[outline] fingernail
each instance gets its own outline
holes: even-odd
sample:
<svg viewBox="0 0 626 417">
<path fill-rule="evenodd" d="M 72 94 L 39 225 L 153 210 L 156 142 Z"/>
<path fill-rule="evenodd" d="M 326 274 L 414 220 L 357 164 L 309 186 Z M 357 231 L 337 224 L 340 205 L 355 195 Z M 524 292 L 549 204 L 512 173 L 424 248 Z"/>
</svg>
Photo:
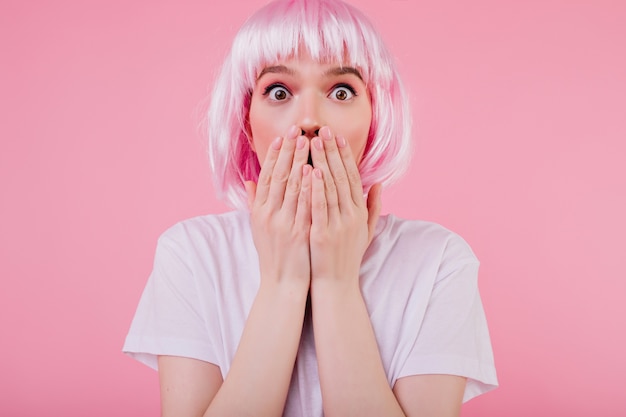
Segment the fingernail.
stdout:
<svg viewBox="0 0 626 417">
<path fill-rule="evenodd" d="M 315 175 L 318 179 L 321 179 L 322 177 L 322 171 L 318 168 L 314 168 L 313 171 Z"/>
<path fill-rule="evenodd" d="M 323 150 L 323 144 L 321 139 L 320 138 L 316 138 L 313 140 L 315 147 L 319 150 Z"/>
<path fill-rule="evenodd" d="M 337 136 L 336 141 L 337 139 L 337 146 L 341 148 L 345 147 L 346 145 L 346 141 L 344 137 L 342 136 Z"/>
<path fill-rule="evenodd" d="M 290 139 L 295 139 L 298 135 L 300 133 L 300 129 L 296 126 L 294 125 L 290 127 L 288 131 L 287 136 Z"/>
<path fill-rule="evenodd" d="M 322 138 L 326 140 L 330 140 L 332 137 L 332 135 L 329 127 L 325 126 L 324 127 L 320 129 L 320 134 L 322 137 Z"/>
<path fill-rule="evenodd" d="M 312 169 L 312 167 L 310 165 L 306 164 L 303 167 L 303 176 L 305 176 L 309 175 Z"/>
<path fill-rule="evenodd" d="M 297 138 L 296 147 L 297 149 L 301 149 L 304 148 L 305 143 L 306 139 L 302 136 L 300 136 Z"/>
<path fill-rule="evenodd" d="M 271 144 L 272 149 L 277 150 L 281 149 L 282 139 L 281 137 L 278 137 L 274 139 Z"/>
</svg>

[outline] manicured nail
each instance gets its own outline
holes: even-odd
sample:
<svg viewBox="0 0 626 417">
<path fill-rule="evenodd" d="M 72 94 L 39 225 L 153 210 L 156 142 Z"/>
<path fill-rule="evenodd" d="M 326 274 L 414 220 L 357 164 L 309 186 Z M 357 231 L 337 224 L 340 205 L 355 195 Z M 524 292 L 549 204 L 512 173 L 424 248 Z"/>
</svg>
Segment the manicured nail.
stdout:
<svg viewBox="0 0 626 417">
<path fill-rule="evenodd" d="M 345 147 L 346 145 L 346 141 L 344 137 L 342 136 L 337 136 L 336 140 L 337 142 L 337 146 L 341 148 Z"/>
<path fill-rule="evenodd" d="M 296 145 L 297 149 L 303 149 L 305 144 L 306 140 L 303 136 L 299 136 L 297 139 Z"/>
<path fill-rule="evenodd" d="M 320 129 L 320 136 L 325 140 L 330 140 L 332 137 L 332 135 L 329 127 L 325 126 L 324 127 Z"/>
<path fill-rule="evenodd" d="M 314 168 L 313 171 L 314 175 L 319 179 L 323 178 L 322 177 L 322 171 L 318 168 Z"/>
<path fill-rule="evenodd" d="M 321 139 L 320 138 L 316 138 L 312 141 L 314 142 L 314 146 L 319 150 L 323 150 L 323 144 Z"/>
<path fill-rule="evenodd" d="M 278 137 L 274 139 L 271 144 L 272 149 L 277 150 L 281 149 L 282 139 L 281 137 Z"/>
<path fill-rule="evenodd" d="M 301 130 L 296 126 L 294 125 L 292 125 L 289 129 L 287 133 L 287 138 L 290 139 L 295 139 L 299 134 Z"/>
</svg>

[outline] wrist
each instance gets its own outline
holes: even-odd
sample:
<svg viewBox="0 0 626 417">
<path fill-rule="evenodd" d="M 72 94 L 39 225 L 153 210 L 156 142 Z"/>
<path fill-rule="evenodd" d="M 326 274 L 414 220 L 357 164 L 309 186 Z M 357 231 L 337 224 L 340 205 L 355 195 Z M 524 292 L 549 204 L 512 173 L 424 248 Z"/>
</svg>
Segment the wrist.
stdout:
<svg viewBox="0 0 626 417">
<path fill-rule="evenodd" d="M 317 296 L 320 298 L 328 299 L 334 297 L 343 298 L 353 295 L 357 295 L 361 296 L 361 293 L 359 283 L 358 274 L 354 274 L 354 276 L 347 276 L 327 278 L 325 277 L 315 278 L 311 280 L 311 293 L 312 297 Z"/>
<path fill-rule="evenodd" d="M 285 279 L 277 279 L 271 280 L 262 278 L 261 281 L 258 293 L 261 294 L 271 294 L 275 297 L 278 297 L 284 300 L 289 299 L 298 302 L 306 301 L 310 286 L 310 280 L 300 279 L 293 279 L 289 280 Z"/>
</svg>

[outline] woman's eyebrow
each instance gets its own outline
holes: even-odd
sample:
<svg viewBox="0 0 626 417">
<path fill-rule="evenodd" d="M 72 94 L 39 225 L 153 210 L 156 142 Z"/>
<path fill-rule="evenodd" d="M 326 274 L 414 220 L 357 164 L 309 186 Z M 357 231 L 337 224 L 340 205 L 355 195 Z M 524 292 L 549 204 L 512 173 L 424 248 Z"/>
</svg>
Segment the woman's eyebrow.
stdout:
<svg viewBox="0 0 626 417">
<path fill-rule="evenodd" d="M 335 67 L 337 68 L 332 68 L 328 70 L 323 74 L 326 76 L 337 76 L 347 74 L 352 74 L 359 78 L 362 82 L 364 80 L 363 79 L 360 73 L 356 68 L 352 67 Z"/>
<path fill-rule="evenodd" d="M 295 71 L 283 65 L 279 65 L 275 66 L 265 67 L 260 73 L 257 78 L 257 81 L 264 75 L 267 73 L 272 73 L 285 74 L 293 76 L 295 75 Z"/>
<path fill-rule="evenodd" d="M 324 72 L 324 76 L 336 76 L 348 74 L 352 74 L 359 78 L 362 82 L 363 79 L 360 73 L 356 68 L 352 67 L 336 67 L 328 70 Z M 283 65 L 272 66 L 266 67 L 261 71 L 257 78 L 257 81 L 263 76 L 268 73 L 286 74 L 291 76 L 295 76 L 297 74 L 294 70 Z"/>
</svg>

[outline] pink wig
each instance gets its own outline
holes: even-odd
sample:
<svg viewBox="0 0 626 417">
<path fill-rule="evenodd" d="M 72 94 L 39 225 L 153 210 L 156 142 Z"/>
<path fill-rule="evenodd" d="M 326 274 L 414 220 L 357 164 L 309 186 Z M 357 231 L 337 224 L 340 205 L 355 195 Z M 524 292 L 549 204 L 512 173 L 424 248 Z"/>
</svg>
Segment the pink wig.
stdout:
<svg viewBox="0 0 626 417">
<path fill-rule="evenodd" d="M 323 62 L 334 62 L 358 68 L 369 91 L 372 107 L 372 119 L 367 146 L 359 167 L 364 190 L 368 190 L 375 183 L 389 184 L 396 180 L 407 168 L 411 155 L 411 122 L 407 98 L 392 58 L 372 24 L 359 10 L 339 0 L 277 0 L 265 6 L 249 18 L 240 29 L 215 84 L 208 114 L 209 159 L 217 194 L 233 207 L 241 209 L 246 207 L 246 196 L 243 184 L 246 180 L 257 180 L 260 168 L 257 156 L 249 145 L 246 128 L 251 96 L 258 75 L 263 68 L 280 60 L 299 55 L 303 47 L 313 58 Z"/>
</svg>

